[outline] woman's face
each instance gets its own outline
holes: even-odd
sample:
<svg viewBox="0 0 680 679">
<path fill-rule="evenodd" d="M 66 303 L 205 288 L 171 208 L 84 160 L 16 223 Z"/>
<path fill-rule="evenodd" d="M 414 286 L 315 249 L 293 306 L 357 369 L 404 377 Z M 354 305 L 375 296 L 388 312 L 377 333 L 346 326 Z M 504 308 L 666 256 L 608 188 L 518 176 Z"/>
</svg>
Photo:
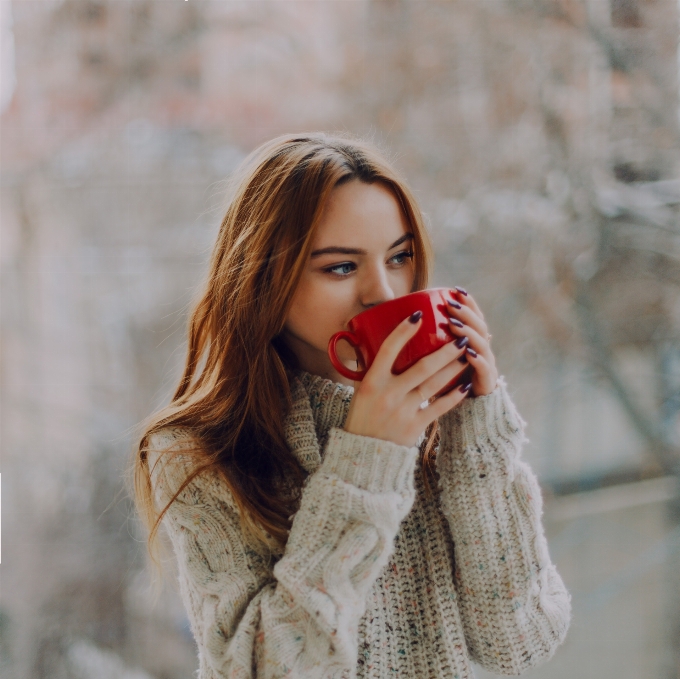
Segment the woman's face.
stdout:
<svg viewBox="0 0 680 679">
<path fill-rule="evenodd" d="M 348 328 L 348 320 L 369 307 L 410 293 L 414 279 L 411 230 L 397 200 L 390 190 L 380 183 L 366 184 L 355 179 L 334 189 L 323 212 L 312 246 L 312 252 L 295 295 L 283 332 L 283 337 L 298 359 L 302 368 L 308 372 L 349 385 L 354 383 L 342 376 L 332 367 L 327 352 L 328 341 L 334 333 Z M 338 356 L 350 368 L 356 368 L 356 357 L 352 348 L 344 341 L 338 344 Z"/>
</svg>

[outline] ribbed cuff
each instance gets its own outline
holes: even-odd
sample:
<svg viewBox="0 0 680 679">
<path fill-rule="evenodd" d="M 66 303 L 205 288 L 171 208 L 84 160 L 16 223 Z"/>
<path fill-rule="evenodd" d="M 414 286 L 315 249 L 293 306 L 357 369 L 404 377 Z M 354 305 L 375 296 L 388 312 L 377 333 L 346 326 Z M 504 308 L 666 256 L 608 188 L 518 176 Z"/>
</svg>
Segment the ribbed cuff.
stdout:
<svg viewBox="0 0 680 679">
<path fill-rule="evenodd" d="M 333 426 L 330 430 L 323 459 L 322 467 L 325 473 L 336 475 L 346 482 L 371 493 L 394 492 L 402 492 L 412 490 L 416 459 L 418 455 L 418 448 L 403 446 L 384 440 L 354 434 Z"/>
<path fill-rule="evenodd" d="M 504 378 L 500 377 L 494 391 L 487 395 L 465 399 L 458 407 L 448 412 L 439 419 L 441 435 L 450 441 L 463 436 L 465 444 L 501 440 L 522 442 L 526 440 L 524 434 L 525 422 L 519 414 L 507 391 L 507 386 Z"/>
</svg>

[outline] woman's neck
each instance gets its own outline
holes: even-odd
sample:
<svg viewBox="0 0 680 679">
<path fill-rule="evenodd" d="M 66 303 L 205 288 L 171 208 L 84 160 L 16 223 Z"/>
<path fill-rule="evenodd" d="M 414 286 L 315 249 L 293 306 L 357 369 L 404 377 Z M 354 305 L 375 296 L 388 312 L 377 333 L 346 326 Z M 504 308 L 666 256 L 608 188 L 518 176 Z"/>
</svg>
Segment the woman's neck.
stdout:
<svg viewBox="0 0 680 679">
<path fill-rule="evenodd" d="M 354 382 L 340 374 L 332 365 L 327 353 L 312 347 L 291 334 L 284 333 L 284 338 L 288 347 L 295 355 L 299 368 L 311 374 L 348 386 L 354 386 Z"/>
<path fill-rule="evenodd" d="M 316 362 L 309 361 L 305 362 L 300 361 L 300 368 L 309 374 L 318 376 L 346 386 L 354 386 L 354 382 L 340 374 L 332 365 L 329 361 L 325 365 L 322 361 Z"/>
</svg>

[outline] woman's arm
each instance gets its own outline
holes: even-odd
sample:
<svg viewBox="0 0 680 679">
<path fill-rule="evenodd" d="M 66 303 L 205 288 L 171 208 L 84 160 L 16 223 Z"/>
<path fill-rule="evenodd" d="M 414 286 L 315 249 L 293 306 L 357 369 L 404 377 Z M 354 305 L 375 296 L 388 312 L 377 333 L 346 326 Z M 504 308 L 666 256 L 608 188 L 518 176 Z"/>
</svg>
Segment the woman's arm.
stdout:
<svg viewBox="0 0 680 679">
<path fill-rule="evenodd" d="M 570 596 L 550 559 L 541 521 L 542 503 L 540 488 L 529 466 L 520 459 L 525 424 L 517 412 L 501 377 L 495 390 L 488 395 L 469 399 L 440 418 L 441 440 L 437 458 L 442 509 L 448 521 L 455 545 L 456 572 L 454 576 L 467 645 L 472 659 L 490 671 L 503 674 L 518 674 L 550 657 L 566 635 L 570 618 Z"/>
<path fill-rule="evenodd" d="M 186 487 L 163 518 L 178 559 L 181 590 L 199 649 L 200 679 L 253 677 L 272 679 L 281 677 L 312 678 L 338 676 L 357 661 L 357 630 L 369 590 L 390 557 L 398 527 L 414 502 L 414 472 L 418 449 L 349 433 L 333 427 L 330 432 L 321 466 L 307 480 L 283 555 L 271 572 L 246 545 L 228 488 L 217 475 L 199 477 Z M 162 460 L 151 476 L 158 504 L 165 506 L 189 471 L 176 462 L 161 469 Z M 150 468 L 159 456 L 152 453 L 172 445 L 172 432 L 151 437 Z"/>
</svg>

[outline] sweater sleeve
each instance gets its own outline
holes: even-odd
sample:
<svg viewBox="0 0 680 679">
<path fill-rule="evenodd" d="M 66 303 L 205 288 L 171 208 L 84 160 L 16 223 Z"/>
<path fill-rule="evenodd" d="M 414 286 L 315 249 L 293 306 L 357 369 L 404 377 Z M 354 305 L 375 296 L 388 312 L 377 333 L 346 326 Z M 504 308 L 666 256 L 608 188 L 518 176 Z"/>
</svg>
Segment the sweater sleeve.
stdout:
<svg viewBox="0 0 680 679">
<path fill-rule="evenodd" d="M 180 589 L 199 650 L 199 679 L 232 679 L 293 677 L 307 679 L 354 675 L 358 652 L 357 629 L 371 587 L 389 558 L 399 526 L 415 499 L 414 474 L 418 449 L 357 435 L 333 427 L 330 431 L 321 466 L 307 479 L 283 555 L 272 569 L 246 544 L 231 493 L 218 475 L 201 475 L 184 489 L 163 518 L 177 557 Z M 163 508 L 187 476 L 187 467 L 173 462 L 151 472 L 156 502 Z M 162 431 L 150 440 L 149 468 L 159 456 L 152 453 L 168 446 Z"/>
<path fill-rule="evenodd" d="M 539 485 L 530 468 L 520 457 L 525 425 L 508 394 L 503 378 L 490 395 L 467 399 L 440 418 L 441 441 L 437 459 L 442 509 L 449 524 L 455 547 L 455 580 L 466 641 L 471 658 L 489 671 L 501 674 L 519 674 L 549 658 L 565 637 L 570 622 L 570 597 L 549 556 L 541 520 L 542 500 Z"/>
</svg>

